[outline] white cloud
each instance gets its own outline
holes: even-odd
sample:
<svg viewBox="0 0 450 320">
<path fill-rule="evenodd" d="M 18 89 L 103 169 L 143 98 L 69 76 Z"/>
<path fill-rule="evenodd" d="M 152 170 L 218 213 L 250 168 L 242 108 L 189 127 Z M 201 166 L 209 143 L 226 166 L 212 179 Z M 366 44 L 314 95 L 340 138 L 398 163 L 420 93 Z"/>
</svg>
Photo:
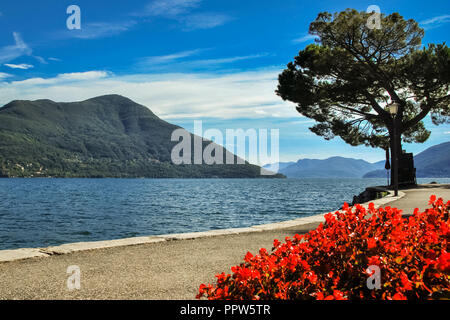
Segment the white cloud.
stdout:
<svg viewBox="0 0 450 320">
<path fill-rule="evenodd" d="M 208 29 L 220 26 L 231 20 L 229 16 L 223 14 L 207 13 L 201 13 L 197 14 L 193 14 L 189 15 L 182 19 L 185 25 L 185 30 L 188 31 L 199 29 Z"/>
<path fill-rule="evenodd" d="M 86 72 L 68 73 L 64 73 L 57 76 L 57 79 L 63 80 L 66 81 L 66 80 L 73 81 L 77 81 L 92 80 L 99 79 L 107 77 L 109 73 L 105 71 L 88 71 Z"/>
<path fill-rule="evenodd" d="M 205 50 L 206 49 L 196 49 L 194 50 L 189 50 L 178 52 L 171 54 L 159 56 L 155 56 L 147 57 L 142 60 L 142 64 L 149 65 L 157 65 L 161 64 L 170 63 L 177 60 L 195 55 Z"/>
<path fill-rule="evenodd" d="M 316 122 L 313 120 L 295 120 L 297 121 L 293 121 L 289 122 L 289 124 L 298 125 L 311 124 Z"/>
<path fill-rule="evenodd" d="M 282 101 L 274 92 L 277 84 L 278 69 L 268 69 L 270 70 L 249 71 L 237 73 L 221 74 L 206 73 L 200 74 L 142 74 L 123 76 L 116 76 L 105 71 L 93 71 L 81 73 L 68 73 L 45 79 L 41 78 L 32 78 L 26 80 L 0 83 L 0 106 L 14 99 L 49 99 L 66 102 L 82 100 L 105 94 L 120 94 L 148 107 L 159 116 L 165 119 L 195 119 L 208 118 L 229 119 L 238 118 L 299 117 L 291 103 Z"/>
<path fill-rule="evenodd" d="M 24 42 L 20 34 L 16 32 L 13 32 L 13 36 L 15 44 L 7 46 L 0 48 L 0 63 L 2 63 L 7 62 L 24 55 L 31 55 L 32 51 L 30 47 Z"/>
<path fill-rule="evenodd" d="M 139 15 L 151 16 L 155 16 L 174 17 L 187 13 L 190 9 L 198 7 L 202 0 L 154 0 L 147 5 L 145 9 Z"/>
<path fill-rule="evenodd" d="M 184 51 L 167 55 L 147 57 L 141 60 L 137 65 L 140 69 L 164 71 L 178 70 L 178 72 L 183 71 L 183 72 L 195 70 L 210 70 L 221 66 L 239 61 L 259 58 L 269 56 L 268 53 L 255 54 L 251 55 L 229 57 L 223 58 L 201 59 L 188 60 L 184 59 L 197 55 L 202 52 L 209 50 L 210 49 L 198 49 L 194 50 Z"/>
<path fill-rule="evenodd" d="M 262 54 L 258 54 L 242 56 L 238 56 L 226 58 L 204 59 L 189 61 L 188 63 L 192 66 L 206 66 L 219 65 L 236 62 L 237 61 L 247 60 L 252 59 L 264 57 L 268 56 L 268 54 L 264 53 Z"/>
<path fill-rule="evenodd" d="M 0 80 L 13 76 L 11 74 L 0 72 Z"/>
<path fill-rule="evenodd" d="M 44 64 L 48 64 L 48 63 L 43 57 L 37 56 L 32 56 L 41 63 Z"/>
<path fill-rule="evenodd" d="M 144 10 L 134 14 L 135 16 L 146 17 L 161 17 L 178 21 L 183 27 L 183 31 L 190 31 L 200 29 L 210 29 L 222 25 L 231 20 L 231 19 L 228 15 L 211 12 L 201 12 L 193 13 L 191 12 L 199 7 L 202 0 L 154 0 L 147 5 Z"/>
<path fill-rule="evenodd" d="M 33 65 L 27 64 L 5 64 L 3 65 L 13 69 L 22 69 L 24 70 L 29 69 L 34 67 Z"/>
<path fill-rule="evenodd" d="M 448 15 L 443 15 L 434 17 L 423 21 L 419 23 L 420 25 L 426 29 L 431 29 L 439 27 L 444 24 L 450 22 L 450 15 L 446 14 Z"/>
<path fill-rule="evenodd" d="M 292 42 L 296 43 L 300 43 L 307 42 L 313 40 L 317 38 L 317 36 L 309 34 L 307 34 L 299 38 L 292 40 Z"/>
<path fill-rule="evenodd" d="M 70 83 L 80 81 L 89 81 L 101 79 L 107 77 L 110 73 L 103 71 L 86 71 L 88 72 L 68 73 L 64 73 L 52 78 L 31 78 L 24 80 L 11 82 L 11 86 L 16 86 L 19 88 L 31 89 L 35 88 L 42 91 L 42 88 L 38 86 L 48 85 L 60 85 L 66 83 Z"/>
<path fill-rule="evenodd" d="M 112 23 L 106 22 L 97 22 L 87 23 L 83 24 L 81 29 L 67 30 L 64 31 L 63 35 L 75 38 L 84 39 L 92 39 L 108 37 L 116 35 L 126 31 L 133 27 L 136 23 L 135 21 L 127 21 L 123 22 L 116 22 Z"/>
</svg>

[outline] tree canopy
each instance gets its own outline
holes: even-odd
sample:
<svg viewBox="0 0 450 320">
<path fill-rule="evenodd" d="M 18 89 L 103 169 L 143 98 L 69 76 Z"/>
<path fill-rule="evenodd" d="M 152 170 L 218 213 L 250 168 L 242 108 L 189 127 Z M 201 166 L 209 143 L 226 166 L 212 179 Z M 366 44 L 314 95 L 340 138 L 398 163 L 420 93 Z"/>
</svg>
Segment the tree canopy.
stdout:
<svg viewBox="0 0 450 320">
<path fill-rule="evenodd" d="M 444 44 L 431 44 L 422 47 L 423 30 L 413 19 L 405 20 L 398 12 L 389 15 L 379 14 L 380 28 L 371 28 L 367 23 L 373 14 L 349 9 L 332 15 L 326 12 L 320 13 L 310 25 L 309 33 L 317 36 L 316 43 L 308 45 L 302 50 L 279 76 L 279 84 L 276 92 L 282 99 L 297 103 L 297 112 L 317 122 L 309 130 L 328 140 L 338 135 L 346 142 L 354 146 L 363 144 L 373 147 L 388 148 L 390 135 L 395 122 L 404 142 L 425 142 L 431 134 L 422 121 L 429 113 L 434 124 L 450 123 L 449 92 L 450 68 L 450 49 Z M 398 113 L 395 118 L 385 109 L 386 105 L 393 102 L 399 103 Z"/>
</svg>

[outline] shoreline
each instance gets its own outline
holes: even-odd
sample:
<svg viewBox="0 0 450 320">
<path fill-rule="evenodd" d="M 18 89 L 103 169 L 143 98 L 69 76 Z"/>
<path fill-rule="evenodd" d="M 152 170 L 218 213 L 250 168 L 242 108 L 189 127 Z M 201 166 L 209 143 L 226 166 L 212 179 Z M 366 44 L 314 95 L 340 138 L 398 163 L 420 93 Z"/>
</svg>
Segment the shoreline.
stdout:
<svg viewBox="0 0 450 320">
<path fill-rule="evenodd" d="M 329 212 L 279 222 L 257 225 L 249 227 L 239 228 L 220 229 L 196 232 L 166 234 L 106 240 L 83 242 L 68 243 L 56 246 L 33 248 L 24 248 L 0 250 L 0 263 L 35 258 L 42 258 L 82 251 L 87 251 L 110 248 L 129 246 L 180 240 L 190 240 L 194 239 L 228 235 L 234 235 L 248 233 L 253 233 L 267 231 L 275 231 L 295 227 L 299 227 L 313 223 L 319 223 L 324 221 L 324 215 Z M 404 192 L 399 191 L 399 195 L 395 197 L 393 191 L 388 191 L 389 194 L 382 198 L 369 201 L 361 204 L 367 207 L 369 203 L 373 202 L 376 208 L 391 202 L 398 200 L 404 196 Z"/>
<path fill-rule="evenodd" d="M 272 230 L 276 225 L 261 225 L 265 230 L 250 228 L 251 232 L 241 229 L 234 229 L 232 234 L 201 236 L 197 233 L 183 234 L 160 235 L 167 238 L 153 243 L 141 243 L 141 238 L 113 240 L 105 243 L 109 247 L 93 249 L 90 243 L 84 243 L 85 248 L 78 248 L 78 251 L 56 253 L 31 259 L 22 259 L 0 263 L 0 299 L 49 300 L 115 300 L 119 299 L 148 300 L 189 300 L 194 298 L 198 292 L 200 284 L 215 283 L 217 274 L 224 272 L 230 273 L 232 266 L 239 265 L 248 252 L 255 254 L 262 248 L 272 249 L 274 239 L 283 240 L 296 234 L 304 234 L 316 228 L 320 223 L 299 224 L 302 221 L 291 220 L 293 227 L 287 227 L 288 220 L 284 225 L 277 225 L 284 229 Z M 432 194 L 445 199 L 450 199 L 450 183 L 441 185 L 422 185 L 415 188 L 400 190 L 406 194 L 397 200 L 392 195 L 372 202 L 378 206 L 391 206 L 403 211 L 404 216 L 410 214 L 417 208 L 422 212 L 429 208 L 428 201 Z M 81 286 L 79 290 L 70 290 L 67 286 L 69 266 L 78 266 L 81 272 Z M 94 242 L 98 247 L 100 242 Z"/>
</svg>

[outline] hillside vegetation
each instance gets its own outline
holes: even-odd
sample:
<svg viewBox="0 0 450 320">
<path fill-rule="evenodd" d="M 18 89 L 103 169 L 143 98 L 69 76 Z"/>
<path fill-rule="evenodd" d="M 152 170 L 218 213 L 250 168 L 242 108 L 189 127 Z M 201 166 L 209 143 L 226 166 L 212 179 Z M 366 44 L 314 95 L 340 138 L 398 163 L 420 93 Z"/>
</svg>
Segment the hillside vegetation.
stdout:
<svg viewBox="0 0 450 320">
<path fill-rule="evenodd" d="M 248 164 L 222 165 L 174 165 L 171 161 L 171 151 L 176 142 L 171 141 L 171 133 L 179 127 L 171 124 L 159 118 L 147 108 L 119 95 L 107 95 L 80 102 L 60 103 L 49 100 L 39 100 L 33 101 L 15 100 L 0 108 L 0 177 L 138 177 L 199 178 L 212 177 L 249 178 L 260 177 L 260 167 Z M 205 140 L 204 147 L 211 142 Z"/>
</svg>

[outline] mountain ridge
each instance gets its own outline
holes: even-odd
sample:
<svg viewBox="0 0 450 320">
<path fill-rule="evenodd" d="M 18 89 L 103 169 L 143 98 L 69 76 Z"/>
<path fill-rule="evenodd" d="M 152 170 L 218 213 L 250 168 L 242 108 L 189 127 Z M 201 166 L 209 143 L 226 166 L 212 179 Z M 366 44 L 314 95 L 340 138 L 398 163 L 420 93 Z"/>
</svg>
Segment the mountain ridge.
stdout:
<svg viewBox="0 0 450 320">
<path fill-rule="evenodd" d="M 364 173 L 379 167 L 379 163 L 373 164 L 361 159 L 346 158 L 338 156 L 334 156 L 326 159 L 311 159 L 307 158 L 299 160 L 293 164 L 279 171 L 281 173 L 291 178 L 354 178 L 361 177 Z"/>
<path fill-rule="evenodd" d="M 384 169 L 385 161 L 383 160 L 377 162 L 371 163 L 361 159 L 348 158 L 337 156 L 333 156 L 325 159 L 316 159 L 304 158 L 299 160 L 288 165 L 280 166 L 278 171 L 290 178 L 386 178 L 386 170 Z M 417 177 L 422 178 L 431 177 L 450 177 L 450 142 L 445 142 L 428 148 L 414 156 L 414 162 L 417 172 Z M 264 168 L 275 168 L 276 164 L 264 165 Z M 289 163 L 285 161 L 283 164 Z"/>
<path fill-rule="evenodd" d="M 171 162 L 171 150 L 179 141 L 171 141 L 171 135 L 174 130 L 182 128 L 160 119 L 148 108 L 122 96 L 113 94 L 96 97 L 81 101 L 71 102 L 56 102 L 48 99 L 30 100 L 14 100 L 0 108 L 0 176 L 7 177 L 128 177 L 191 178 L 224 177 L 235 178 L 242 177 L 251 178 L 272 176 L 261 176 L 261 168 L 251 164 L 175 165 Z M 218 146 L 223 149 L 224 157 L 230 153 L 225 148 Z M 204 147 L 212 141 L 203 141 Z M 189 137 L 193 140 L 195 136 L 189 132 Z"/>
<path fill-rule="evenodd" d="M 446 178 L 450 177 L 450 141 L 432 146 L 428 148 L 414 156 L 414 165 L 416 169 L 416 177 L 421 178 Z M 385 177 L 386 173 L 385 170 L 375 170 L 367 173 L 362 177 L 368 178 L 372 178 Z"/>
</svg>

